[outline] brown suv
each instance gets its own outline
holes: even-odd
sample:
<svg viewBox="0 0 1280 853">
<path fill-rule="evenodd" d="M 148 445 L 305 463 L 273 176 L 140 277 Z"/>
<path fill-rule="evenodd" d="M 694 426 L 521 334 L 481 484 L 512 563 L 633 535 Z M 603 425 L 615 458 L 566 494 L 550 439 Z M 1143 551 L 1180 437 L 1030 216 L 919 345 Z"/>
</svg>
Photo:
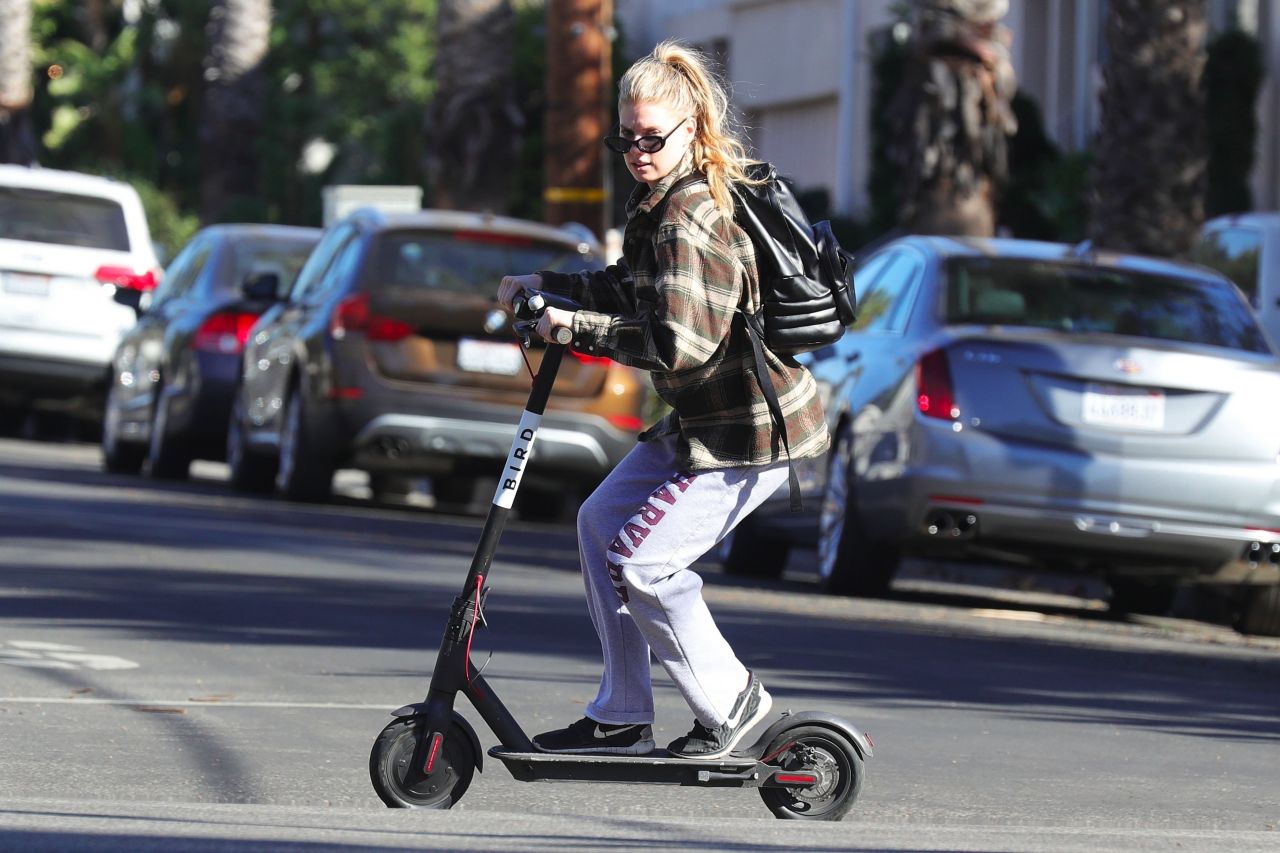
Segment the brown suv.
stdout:
<svg viewBox="0 0 1280 853">
<path fill-rule="evenodd" d="M 375 492 L 407 477 L 428 476 L 438 504 L 471 504 L 496 480 L 531 385 L 529 366 L 536 371 L 542 350 L 523 350 L 512 332 L 510 318 L 493 300 L 501 275 L 541 270 L 574 270 L 600 267 L 599 245 L 573 230 L 489 215 L 428 210 L 407 215 L 360 210 L 329 228 L 308 259 L 286 299 L 265 313 L 249 334 L 228 432 L 228 457 L 233 485 L 244 490 L 276 490 L 294 500 L 326 500 L 337 467 L 369 471 Z M 647 386 L 639 372 L 608 360 L 574 355 L 561 368 L 522 492 L 525 515 L 553 516 L 611 469 L 633 444 L 641 423 Z"/>
</svg>

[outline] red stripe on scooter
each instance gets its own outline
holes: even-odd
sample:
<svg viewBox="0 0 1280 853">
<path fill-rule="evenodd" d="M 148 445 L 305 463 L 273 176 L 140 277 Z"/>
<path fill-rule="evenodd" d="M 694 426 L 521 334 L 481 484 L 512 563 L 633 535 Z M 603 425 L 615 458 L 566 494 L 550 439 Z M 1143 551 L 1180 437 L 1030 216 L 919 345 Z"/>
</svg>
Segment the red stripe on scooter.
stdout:
<svg viewBox="0 0 1280 853">
<path fill-rule="evenodd" d="M 778 774 L 774 776 L 774 781 L 786 784 L 806 784 L 810 785 L 816 783 L 816 777 L 811 775 Z"/>
<path fill-rule="evenodd" d="M 434 733 L 429 754 L 424 770 L 425 773 L 430 774 L 437 756 L 442 738 L 441 733 Z"/>
</svg>

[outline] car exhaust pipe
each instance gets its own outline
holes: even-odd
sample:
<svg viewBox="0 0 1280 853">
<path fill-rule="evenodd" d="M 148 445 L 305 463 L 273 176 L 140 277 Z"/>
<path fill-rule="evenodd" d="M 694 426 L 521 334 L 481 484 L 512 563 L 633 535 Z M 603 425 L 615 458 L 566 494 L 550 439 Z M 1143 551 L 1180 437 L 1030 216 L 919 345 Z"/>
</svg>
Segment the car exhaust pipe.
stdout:
<svg viewBox="0 0 1280 853">
<path fill-rule="evenodd" d="M 978 518 L 973 512 L 957 512 L 945 509 L 931 511 L 926 517 L 924 528 L 927 534 L 932 537 L 939 538 L 949 538 L 970 539 L 977 534 Z"/>
<path fill-rule="evenodd" d="M 1280 566 L 1280 543 L 1264 543 L 1255 541 L 1246 546 L 1243 556 L 1243 560 L 1253 567 L 1263 563 L 1268 563 L 1274 566 Z"/>
<path fill-rule="evenodd" d="M 956 529 L 953 516 L 949 511 L 936 511 L 930 515 L 926 521 L 926 532 L 931 536 L 937 537 L 944 536 L 949 536 Z"/>
<path fill-rule="evenodd" d="M 411 446 L 408 440 L 400 437 L 390 436 L 383 436 L 378 438 L 375 447 L 383 456 L 389 459 L 401 459 L 410 455 Z"/>
</svg>

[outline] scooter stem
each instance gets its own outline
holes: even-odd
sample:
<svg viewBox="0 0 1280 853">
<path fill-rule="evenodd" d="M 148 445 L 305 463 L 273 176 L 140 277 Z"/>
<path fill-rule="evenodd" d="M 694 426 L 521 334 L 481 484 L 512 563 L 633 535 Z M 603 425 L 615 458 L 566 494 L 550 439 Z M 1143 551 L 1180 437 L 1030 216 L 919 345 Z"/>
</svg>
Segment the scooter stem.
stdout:
<svg viewBox="0 0 1280 853">
<path fill-rule="evenodd" d="M 456 694 L 461 691 L 465 693 L 505 745 L 533 749 L 527 737 L 469 661 L 469 638 L 480 615 L 486 584 L 496 550 L 525 470 L 539 426 L 564 354 L 565 345 L 552 343 L 546 347 L 532 386 L 529 399 L 518 426 L 461 593 L 455 598 L 439 651 L 426 702 L 429 731 L 445 731 L 452 716 Z"/>
</svg>

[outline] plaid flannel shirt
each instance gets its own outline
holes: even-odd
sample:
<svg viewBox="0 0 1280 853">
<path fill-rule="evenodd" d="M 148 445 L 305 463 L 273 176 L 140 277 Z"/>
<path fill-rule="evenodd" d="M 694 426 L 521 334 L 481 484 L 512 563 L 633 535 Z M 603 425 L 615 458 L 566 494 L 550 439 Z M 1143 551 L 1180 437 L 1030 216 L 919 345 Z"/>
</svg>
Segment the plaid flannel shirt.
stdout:
<svg viewBox="0 0 1280 853">
<path fill-rule="evenodd" d="M 640 183 L 628 201 L 622 260 L 604 270 L 572 274 L 542 272 L 543 288 L 583 305 L 574 318 L 572 347 L 585 354 L 601 355 L 650 372 L 656 393 L 674 409 L 671 415 L 641 435 L 641 439 L 678 431 L 681 462 L 690 470 L 772 464 L 788 457 L 755 373 L 751 342 L 739 306 L 754 308 L 760 300 L 754 248 L 747 234 L 715 205 L 705 181 L 678 188 L 656 222 L 652 212 L 677 180 L 693 170 L 688 157 L 652 189 Z M 786 424 L 791 459 L 820 456 L 828 447 L 828 435 L 815 381 L 809 371 L 790 358 L 764 351 Z"/>
</svg>

